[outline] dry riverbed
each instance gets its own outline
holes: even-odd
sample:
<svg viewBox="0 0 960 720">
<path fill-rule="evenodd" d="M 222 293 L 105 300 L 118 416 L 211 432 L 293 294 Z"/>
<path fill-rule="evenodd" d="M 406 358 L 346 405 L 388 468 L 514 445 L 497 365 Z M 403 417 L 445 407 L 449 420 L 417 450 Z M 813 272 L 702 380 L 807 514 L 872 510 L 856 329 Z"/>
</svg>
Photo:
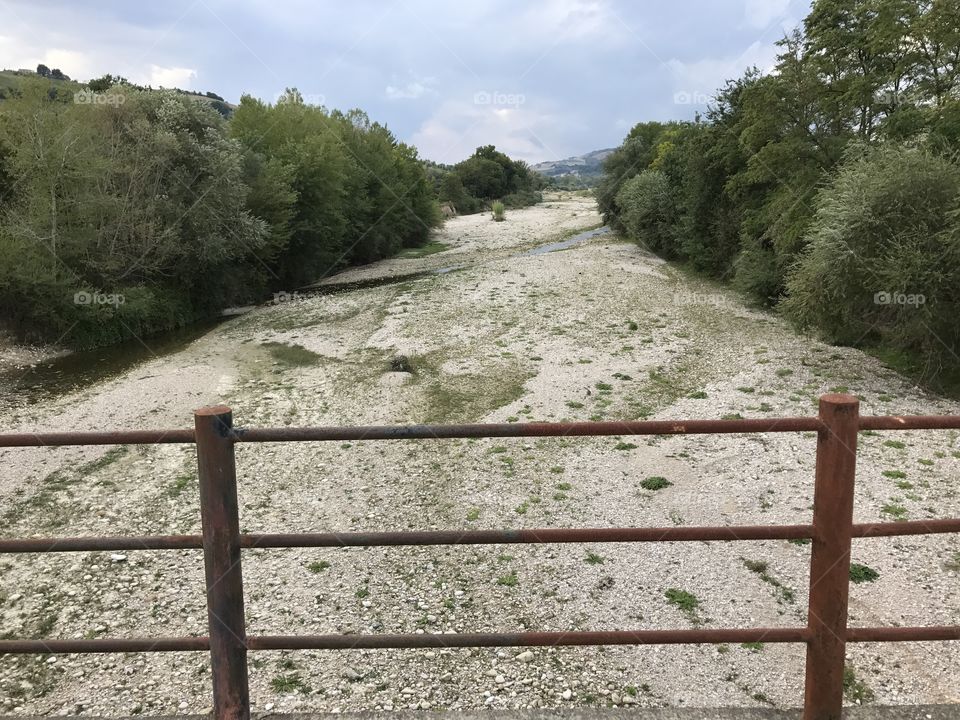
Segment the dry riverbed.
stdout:
<svg viewBox="0 0 960 720">
<path fill-rule="evenodd" d="M 559 252 L 529 256 L 528 249 L 601 224 L 590 199 L 567 193 L 494 224 L 487 215 L 453 219 L 435 238 L 448 247 L 432 255 L 395 259 L 345 273 L 334 282 L 365 282 L 390 275 L 396 282 L 272 304 L 224 324 L 179 353 L 143 363 L 121 376 L 4 418 L 4 429 L 93 429 L 190 426 L 192 408 L 221 401 L 233 407 L 237 424 L 259 426 L 813 415 L 817 396 L 832 390 L 858 394 L 864 413 L 960 413 L 958 403 L 925 393 L 866 355 L 799 337 L 771 313 L 749 308 L 731 291 L 703 282 L 608 234 Z M 380 442 L 239 446 L 241 528 L 250 532 L 462 528 L 697 525 L 806 522 L 810 514 L 815 439 L 809 435 Z M 804 624 L 809 545 L 770 542 L 251 551 L 243 555 L 249 634 L 373 633 L 777 626 Z M 797 706 L 802 702 L 803 652 L 799 645 L 708 646 L 250 653 L 254 711 L 280 711 L 588 705 Z M 199 533 L 194 453 L 189 446 L 0 451 L 0 496 L 3 536 Z M 5 637 L 108 637 L 206 634 L 202 558 L 199 552 L 130 552 L 0 558 L 0 632 Z M 210 702 L 208 658 L 200 654 L 0 657 L 0 713 L 146 715 L 205 712 Z M 854 626 L 960 623 L 960 541 L 952 535 L 856 541 L 853 561 L 866 566 L 852 589 L 850 612 Z M 856 521 L 957 517 L 960 447 L 957 432 L 863 434 L 858 470 Z M 850 645 L 849 700 L 887 704 L 960 702 L 960 643 Z M 411 373 L 391 369 L 397 355 L 408 358 Z"/>
</svg>

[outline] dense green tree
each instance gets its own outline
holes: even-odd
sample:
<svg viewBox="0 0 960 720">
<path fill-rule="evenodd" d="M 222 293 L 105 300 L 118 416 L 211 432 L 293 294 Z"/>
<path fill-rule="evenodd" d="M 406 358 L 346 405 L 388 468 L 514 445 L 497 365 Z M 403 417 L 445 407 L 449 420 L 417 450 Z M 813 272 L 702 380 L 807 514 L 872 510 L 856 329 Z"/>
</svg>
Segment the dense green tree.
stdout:
<svg viewBox="0 0 960 720">
<path fill-rule="evenodd" d="M 546 184 L 546 179 L 534 172 L 522 161 L 512 159 L 491 145 L 478 147 L 472 156 L 450 168 L 437 183 L 437 191 L 441 200 L 452 202 L 460 213 L 476 212 L 496 199 L 502 200 L 507 207 L 521 207 L 537 203 L 541 198 L 539 192 Z"/>
<path fill-rule="evenodd" d="M 960 206 L 960 164 L 917 148 L 857 148 L 819 197 L 817 214 L 810 230 L 809 246 L 791 273 L 783 309 L 800 327 L 817 330 L 831 341 L 847 344 L 883 345 L 904 350 L 926 362 L 925 375 L 936 375 L 946 366 L 958 367 L 955 348 L 960 348 L 960 228 L 956 221 Z"/>
<path fill-rule="evenodd" d="M 265 262 L 272 275 L 270 285 L 275 289 L 292 289 L 314 281 L 352 262 L 368 262 L 425 241 L 430 228 L 440 222 L 435 197 L 423 166 L 413 149 L 396 141 L 389 131 L 359 111 L 329 113 L 323 108 L 307 105 L 298 91 L 291 89 L 273 106 L 248 96 L 243 97 L 230 123 L 231 132 L 266 167 L 273 167 L 273 191 L 266 187 L 257 189 L 257 200 L 269 199 L 269 212 L 290 213 L 289 227 L 273 240 L 276 250 Z M 293 198 L 292 203 L 275 204 L 279 198 Z"/>
<path fill-rule="evenodd" d="M 15 186 L 0 215 L 0 247 L 4 256 L 1 303 L 12 325 L 30 334 L 64 340 L 79 345 L 93 345 L 173 327 L 214 311 L 224 304 L 231 266 L 264 241 L 265 225 L 244 208 L 247 190 L 242 178 L 241 146 L 225 136 L 220 117 L 201 104 L 170 93 L 124 89 L 124 103 L 99 105 L 51 101 L 41 85 L 27 85 L 17 102 L 5 105 L 0 117 L 0 144 L 13 149 L 6 163 Z M 75 292 L 125 296 L 129 303 L 86 306 L 73 302 Z"/>
<path fill-rule="evenodd" d="M 656 149 L 660 137 L 668 125 L 658 122 L 646 122 L 638 124 L 631 129 L 621 146 L 608 156 L 604 161 L 604 176 L 596 190 L 599 209 L 605 221 L 620 229 L 619 208 L 616 203 L 617 196 L 622 185 L 633 177 L 649 167 L 656 155 Z"/>
<path fill-rule="evenodd" d="M 911 357 L 932 358 L 927 375 L 954 368 L 960 378 L 956 298 L 951 288 L 960 287 L 960 255 L 954 247 L 960 234 L 960 213 L 956 201 L 956 159 L 960 144 L 960 4 L 949 0 L 815 0 L 802 28 L 782 38 L 775 72 L 764 75 L 753 69 L 720 91 L 703 121 L 682 126 L 638 123 L 608 160 L 597 194 L 603 215 L 615 227 L 662 254 L 734 283 L 764 303 L 779 303 L 801 327 L 815 329 L 838 342 L 878 344 Z M 933 299 L 921 308 L 873 307 L 871 288 L 880 293 L 884 284 L 890 292 L 913 292 Z"/>
<path fill-rule="evenodd" d="M 675 257 L 678 249 L 675 236 L 678 210 L 674 191 L 666 175 L 661 171 L 647 169 L 624 183 L 617 194 L 616 204 L 623 209 L 620 215 L 620 221 L 628 234 L 636 238 L 646 247 L 667 257 Z"/>
</svg>

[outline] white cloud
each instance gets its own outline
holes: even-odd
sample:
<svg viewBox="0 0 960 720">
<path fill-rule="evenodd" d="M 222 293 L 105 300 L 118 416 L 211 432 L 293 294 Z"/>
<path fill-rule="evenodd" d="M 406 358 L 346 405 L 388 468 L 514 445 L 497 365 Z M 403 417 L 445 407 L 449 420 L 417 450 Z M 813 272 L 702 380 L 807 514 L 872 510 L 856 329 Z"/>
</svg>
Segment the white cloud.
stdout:
<svg viewBox="0 0 960 720">
<path fill-rule="evenodd" d="M 463 101 L 446 101 L 429 119 L 424 122 L 413 136 L 412 141 L 418 148 L 421 156 L 440 162 L 455 163 L 471 155 L 479 145 L 493 144 L 511 157 L 533 163 L 568 155 L 566 145 L 558 139 L 558 135 L 569 129 L 564 117 L 534 110 L 527 104 L 511 107 L 498 106 L 494 104 Z"/>
<path fill-rule="evenodd" d="M 608 42 L 619 34 L 624 27 L 607 0 L 544 0 L 541 2 L 526 6 L 526 11 L 518 18 L 513 19 L 509 24 L 515 27 L 519 24 L 525 31 L 528 37 L 532 34 L 564 41 L 599 38 Z"/>
<path fill-rule="evenodd" d="M 38 64 L 43 63 L 52 69 L 56 68 L 76 79 L 86 80 L 90 77 L 96 65 L 90 55 L 84 52 L 62 48 L 51 48 L 40 50 L 17 37 L 11 36 L 0 36 L 0 56 L 5 57 L 5 66 L 14 69 L 35 69 Z"/>
<path fill-rule="evenodd" d="M 423 78 L 412 80 L 406 84 L 400 85 L 391 84 L 386 87 L 385 92 L 388 99 L 396 100 L 403 99 L 417 99 L 426 95 L 435 95 L 436 91 L 433 86 L 436 82 L 434 78 Z"/>
<path fill-rule="evenodd" d="M 157 87 L 170 88 L 191 89 L 191 83 L 197 76 L 196 70 L 188 68 L 178 67 L 163 67 L 156 65 L 150 65 L 148 85 Z"/>
<path fill-rule="evenodd" d="M 770 43 L 756 41 L 738 56 L 726 58 L 706 58 L 690 62 L 672 59 L 666 63 L 672 74 L 673 101 L 680 105 L 706 105 L 727 80 L 741 77 L 748 67 L 757 66 L 762 72 L 769 72 L 774 68 L 778 49 Z"/>
<path fill-rule="evenodd" d="M 788 20 L 786 14 L 794 0 L 745 0 L 745 19 L 749 26 L 759 29 L 764 29 L 773 24 L 785 24 Z"/>
</svg>

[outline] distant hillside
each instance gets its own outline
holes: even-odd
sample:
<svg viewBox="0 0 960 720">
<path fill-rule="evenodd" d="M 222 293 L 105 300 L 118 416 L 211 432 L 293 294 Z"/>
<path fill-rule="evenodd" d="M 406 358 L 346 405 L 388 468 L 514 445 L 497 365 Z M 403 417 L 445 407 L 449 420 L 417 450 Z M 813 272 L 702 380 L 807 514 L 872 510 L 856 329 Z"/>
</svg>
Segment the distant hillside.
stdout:
<svg viewBox="0 0 960 720">
<path fill-rule="evenodd" d="M 119 84 L 128 84 L 132 87 L 143 90 L 153 90 L 150 86 L 145 87 L 130 83 L 125 79 L 108 75 L 98 79 L 92 79 L 86 83 L 72 79 L 60 72 L 59 76 L 44 76 L 44 80 L 50 83 L 52 87 L 69 91 L 73 93 L 89 87 L 98 89 L 97 83 L 109 85 L 115 82 Z M 35 79 L 40 77 L 37 72 L 27 69 L 14 70 L 10 69 L 2 69 L 0 73 L 0 100 L 18 94 L 22 79 Z M 197 100 L 208 104 L 225 117 L 230 117 L 237 106 L 225 101 L 220 95 L 210 92 L 204 93 L 176 88 L 170 88 L 175 92 L 192 97 Z"/>
<path fill-rule="evenodd" d="M 590 185 L 596 182 L 602 175 L 602 161 L 615 150 L 609 148 L 594 151 L 578 156 L 570 157 L 562 160 L 542 162 L 532 166 L 532 169 L 548 177 L 560 180 L 571 180 Z"/>
</svg>

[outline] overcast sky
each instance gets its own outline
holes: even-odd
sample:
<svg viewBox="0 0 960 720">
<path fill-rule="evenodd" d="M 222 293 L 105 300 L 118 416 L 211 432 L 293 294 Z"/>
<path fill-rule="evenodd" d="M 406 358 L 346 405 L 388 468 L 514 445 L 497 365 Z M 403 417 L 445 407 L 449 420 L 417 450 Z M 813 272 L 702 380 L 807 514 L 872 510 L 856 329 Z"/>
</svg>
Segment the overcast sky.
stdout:
<svg viewBox="0 0 960 720">
<path fill-rule="evenodd" d="M 688 119 L 704 107 L 717 87 L 752 64 L 769 70 L 775 57 L 775 41 L 800 22 L 810 6 L 808 0 L 535 0 L 435 0 L 164 0 L 160 3 L 119 0 L 0 0 L 0 66 L 33 69 L 40 61 L 81 81 L 110 72 L 143 84 L 216 92 L 235 103 L 245 92 L 272 102 L 287 86 L 297 87 L 307 100 L 340 109 L 359 107 L 390 127 L 400 139 L 415 144 L 423 157 L 447 163 L 465 158 L 479 145 L 492 143 L 510 155 L 532 162 L 561 158 L 619 144 L 629 127 L 642 120 Z"/>
</svg>

